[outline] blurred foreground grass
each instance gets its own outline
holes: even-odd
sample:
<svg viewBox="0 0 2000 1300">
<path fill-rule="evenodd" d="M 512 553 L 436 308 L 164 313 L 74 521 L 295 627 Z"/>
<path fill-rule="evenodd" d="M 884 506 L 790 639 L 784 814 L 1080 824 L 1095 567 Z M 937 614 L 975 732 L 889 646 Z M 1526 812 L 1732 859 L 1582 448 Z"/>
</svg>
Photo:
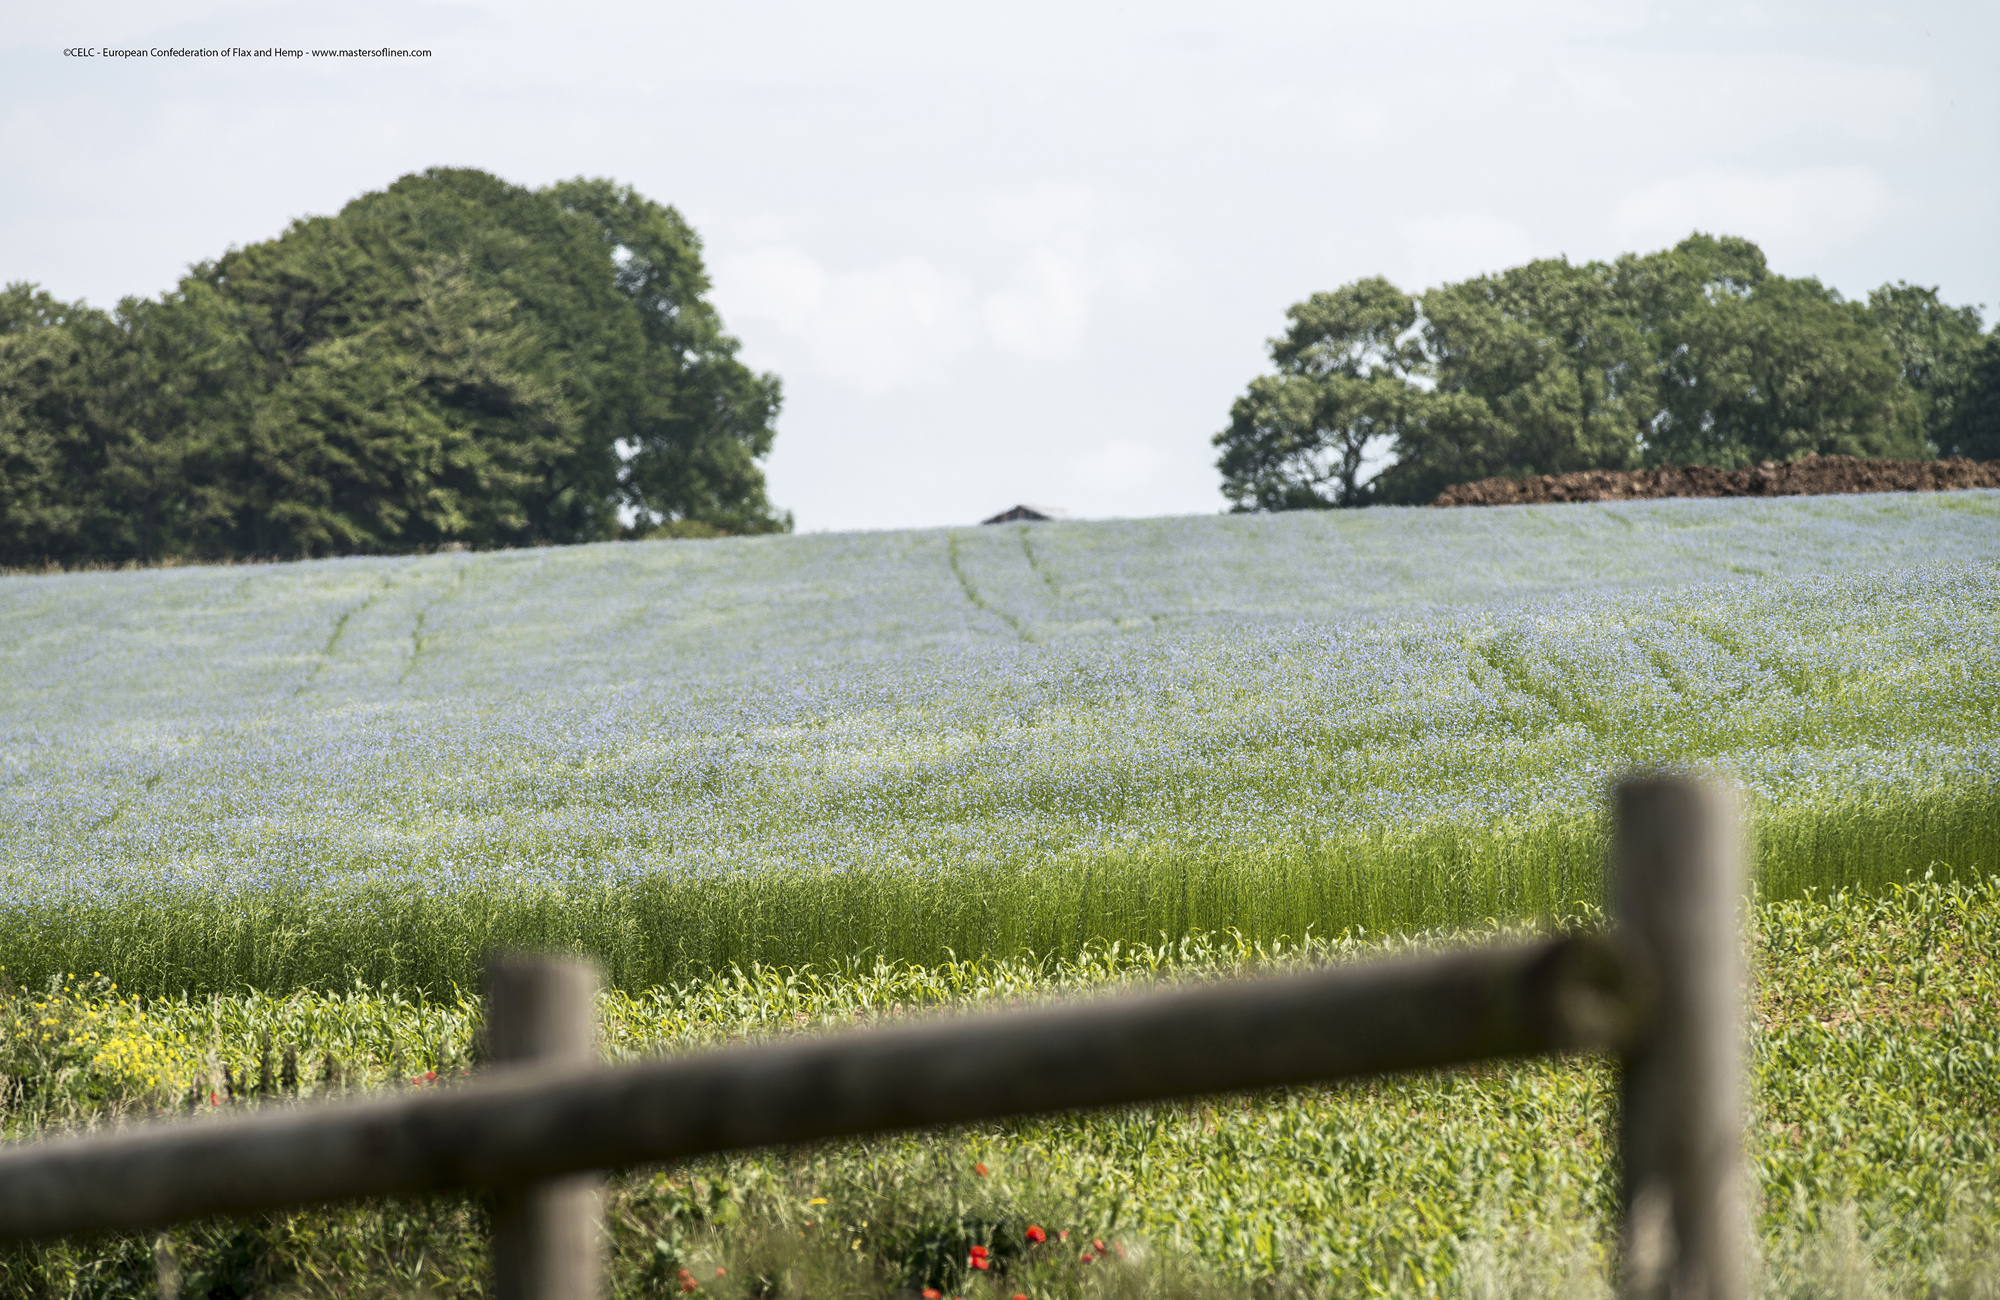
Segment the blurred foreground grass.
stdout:
<svg viewBox="0 0 2000 1300">
<path fill-rule="evenodd" d="M 934 1288 L 948 1295 L 1608 1295 L 1607 1250 L 1616 1184 L 1607 1146 L 1611 1075 L 1602 1061 L 1575 1059 L 989 1126 L 765 1154 L 620 1175 L 609 1218 L 615 1295 L 871 1295 Z M 1754 908 L 1753 1108 L 1748 1129 L 1764 1295 L 1992 1295 L 2000 1252 L 2000 881 L 1899 886 L 1881 897 L 1769 901 Z M 135 999 L 87 976 L 0 999 L 7 1138 L 116 1122 L 162 1109 L 208 1112 L 356 1089 L 439 1085 L 471 1065 L 481 1009 L 472 997 L 429 1003 L 374 993 Z M 811 970 L 754 968 L 703 981 L 604 995 L 600 1015 L 612 1058 L 865 1023 L 928 1010 L 972 1008 L 1365 956 L 1414 944 L 1490 939 L 1485 932 L 1380 942 L 1352 938 L 1272 950 L 1221 939 L 1094 947 L 1073 962 L 978 961 Z M 187 1295 L 473 1295 L 482 1293 L 483 1213 L 478 1198 L 437 1198 L 225 1219 L 173 1231 L 12 1248 L 0 1253 L 0 1295 L 37 1297 L 158 1295 L 164 1267 Z M 976 1244 L 993 1267 L 968 1268 Z"/>
</svg>

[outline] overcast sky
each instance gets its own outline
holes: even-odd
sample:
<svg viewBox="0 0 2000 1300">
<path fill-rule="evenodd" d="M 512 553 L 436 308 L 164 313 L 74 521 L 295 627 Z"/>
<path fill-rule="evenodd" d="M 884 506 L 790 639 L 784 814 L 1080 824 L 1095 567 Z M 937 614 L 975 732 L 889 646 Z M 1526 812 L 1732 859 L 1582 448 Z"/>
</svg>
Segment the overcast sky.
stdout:
<svg viewBox="0 0 2000 1300">
<path fill-rule="evenodd" d="M 769 474 L 773 499 L 809 530 L 964 523 L 1020 501 L 1098 517 L 1220 510 L 1211 439 L 1294 300 L 1363 275 L 1386 274 L 1409 290 L 1542 256 L 1596 258 L 1667 245 L 1696 228 L 1757 239 L 1782 273 L 1816 275 L 1852 297 L 1893 278 L 1940 286 L 1950 301 L 2000 304 L 2000 4 L 1767 5 L 1275 3 L 643 3 L 210 3 L 205 0 L 0 0 L 0 276 L 101 305 L 170 288 L 185 267 L 431 165 L 476 166 L 529 186 L 577 175 L 611 176 L 681 210 L 703 236 L 718 303 L 750 362 L 783 376 L 787 398 Z M 114 60 L 65 57 L 65 46 L 428 47 L 433 58 L 402 60 Z"/>
</svg>

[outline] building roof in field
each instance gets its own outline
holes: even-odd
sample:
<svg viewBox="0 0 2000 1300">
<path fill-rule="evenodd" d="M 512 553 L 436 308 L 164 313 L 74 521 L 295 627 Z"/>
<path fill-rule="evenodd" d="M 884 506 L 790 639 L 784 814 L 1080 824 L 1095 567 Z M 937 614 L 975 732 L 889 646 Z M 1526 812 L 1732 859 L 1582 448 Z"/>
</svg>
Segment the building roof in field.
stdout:
<svg viewBox="0 0 2000 1300">
<path fill-rule="evenodd" d="M 981 520 L 982 524 L 999 524 L 1011 522 L 1026 522 L 1049 521 L 1066 517 L 1067 512 L 1059 508 L 1021 504 L 1012 507 L 987 519 Z"/>
</svg>

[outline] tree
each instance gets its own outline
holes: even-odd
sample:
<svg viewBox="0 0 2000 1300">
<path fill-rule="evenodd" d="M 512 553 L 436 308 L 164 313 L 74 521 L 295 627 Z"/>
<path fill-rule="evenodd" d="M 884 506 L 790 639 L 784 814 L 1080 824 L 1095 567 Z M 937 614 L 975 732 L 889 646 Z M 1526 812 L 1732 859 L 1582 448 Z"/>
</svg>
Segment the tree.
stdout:
<svg viewBox="0 0 2000 1300">
<path fill-rule="evenodd" d="M 1512 457 L 1516 439 L 1483 398 L 1468 392 L 1413 390 L 1406 400 L 1404 415 L 1395 443 L 1395 458 L 1376 481 L 1376 500 L 1392 504 L 1424 504 L 1454 484 L 1517 473 Z"/>
<path fill-rule="evenodd" d="M 1869 294 L 1869 312 L 1895 351 L 1904 384 L 1920 399 L 1923 430 L 1934 450 L 1943 450 L 1951 440 L 1958 407 L 1963 400 L 1984 346 L 1981 315 L 1977 307 L 1953 307 L 1940 300 L 1937 288 L 1923 288 L 1900 281 L 1877 288 Z"/>
<path fill-rule="evenodd" d="M 356 199 L 335 215 L 297 221 L 280 236 L 195 265 L 170 294 L 123 302 L 114 317 L 62 306 L 17 285 L 0 308 L 0 467 L 0 562 L 411 551 L 456 542 L 481 547 L 588 541 L 620 535 L 622 510 L 643 530 L 670 521 L 696 530 L 750 532 L 790 527 L 768 504 L 758 460 L 769 453 L 780 396 L 777 378 L 745 369 L 711 304 L 696 237 L 677 213 L 607 181 L 578 180 L 535 192 L 472 169 L 432 169 Z"/>
<path fill-rule="evenodd" d="M 1368 496 L 1360 477 L 1371 451 L 1385 450 L 1396 435 L 1411 391 L 1408 380 L 1423 358 L 1409 337 L 1417 321 L 1416 303 L 1384 279 L 1372 278 L 1319 294 L 1287 310 L 1291 328 L 1268 345 L 1278 374 L 1256 378 L 1232 407 L 1230 426 L 1215 436 L 1226 495 L 1237 510 L 1267 510 L 1359 504 Z"/>
<path fill-rule="evenodd" d="M 1433 390 L 1414 400 L 1397 445 L 1397 461 L 1381 478 L 1383 500 L 1426 502 L 1451 483 L 1492 476 L 1561 473 L 1584 468 L 1628 468 L 1640 462 L 1653 393 L 1644 325 L 1621 295 L 1610 267 L 1550 258 L 1434 290 L 1423 296 L 1423 346 Z"/>
<path fill-rule="evenodd" d="M 619 478 L 619 494 L 640 531 L 675 523 L 696 523 L 737 534 L 789 530 L 791 517 L 772 511 L 757 462 L 770 451 L 783 391 L 776 375 L 754 373 L 736 359 L 738 343 L 723 332 L 720 317 L 706 299 L 709 287 L 696 234 L 676 212 L 608 181 L 578 179 L 546 191 L 566 211 L 587 218 L 617 269 L 616 284 L 634 308 L 646 345 L 640 367 L 627 373 L 629 415 L 622 432 L 627 454 Z"/>
<path fill-rule="evenodd" d="M 1996 400 L 1973 379 L 1977 314 L 1942 306 L 1929 290 L 1883 290 L 1871 306 L 1847 302 L 1815 280 L 1775 276 L 1751 241 L 1697 233 L 1670 250 L 1603 263 L 1547 259 L 1436 288 L 1414 301 L 1383 280 L 1362 281 L 1291 308 L 1291 333 L 1271 345 L 1277 374 L 1257 377 L 1232 407 L 1230 426 L 1216 437 L 1224 494 L 1238 510 L 1428 501 L 1452 484 L 1480 478 L 1688 464 L 1727 466 L 1821 454 L 1903 457 L 1927 456 L 1926 427 L 1955 446 L 1985 446 Z M 1360 482 L 1360 465 L 1386 448 L 1392 462 L 1368 484 Z"/>
<path fill-rule="evenodd" d="M 616 377 L 634 366 L 644 343 L 593 230 L 544 197 L 477 171 L 435 169 L 351 202 L 338 216 L 297 222 L 284 236 L 197 267 L 172 308 L 185 313 L 205 287 L 234 316 L 257 375 L 247 399 L 221 403 L 215 422 L 230 427 L 243 495 L 234 528 L 214 549 L 278 555 L 410 550 L 455 541 L 479 547 L 573 542 L 610 536 L 616 527 L 616 456 L 612 446 L 625 413 Z"/>
<path fill-rule="evenodd" d="M 1749 242 L 1698 235 L 1667 252 L 1626 261 L 1623 268 L 1655 341 L 1659 403 L 1647 437 L 1646 462 L 1655 465 L 1699 464 L 1730 468 L 1768 460 L 1785 461 L 1811 454 L 1922 458 L 1925 454 L 1920 413 L 1903 381 L 1890 343 L 1862 304 L 1849 303 L 1814 279 L 1777 277 L 1765 270 L 1761 253 Z"/>
<path fill-rule="evenodd" d="M 1983 460 L 2000 459 L 2000 328 L 1982 337 L 1967 360 L 1964 375 L 1954 400 L 1949 424 L 1940 432 L 1940 454 Z"/>
<path fill-rule="evenodd" d="M 130 340 L 126 321 L 80 304 L 63 304 L 31 285 L 15 283 L 0 293 L 0 563 L 27 564 L 142 555 L 151 537 L 132 490 L 172 476 L 154 463 L 149 441 L 131 419 Z"/>
</svg>

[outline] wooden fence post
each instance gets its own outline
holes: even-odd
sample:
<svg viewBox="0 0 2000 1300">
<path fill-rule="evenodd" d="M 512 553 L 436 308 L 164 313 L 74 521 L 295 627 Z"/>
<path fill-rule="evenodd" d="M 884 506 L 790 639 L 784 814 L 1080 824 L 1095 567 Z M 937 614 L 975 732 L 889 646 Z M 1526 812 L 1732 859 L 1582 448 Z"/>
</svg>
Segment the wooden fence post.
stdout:
<svg viewBox="0 0 2000 1300">
<path fill-rule="evenodd" d="M 497 1300 L 596 1300 L 603 1270 L 599 1234 L 603 1197 L 603 1176 L 586 1172 L 496 1191 L 492 1224 L 492 1244 Z M 595 1006 L 596 970 L 579 961 L 546 957 L 506 956 L 488 962 L 487 1041 L 489 1057 L 494 1064 L 597 1060 Z"/>
<path fill-rule="evenodd" d="M 1623 1293 L 1628 1300 L 1739 1300 L 1744 1291 L 1744 1209 L 1740 1147 L 1743 954 L 1739 920 L 1743 888 L 1743 860 L 1736 798 L 1726 791 L 1681 779 L 1651 775 L 1623 781 L 1615 792 L 1614 913 L 1651 1003 L 1650 1028 L 1622 1060 L 1621 1135 L 1625 1216 Z"/>
</svg>

